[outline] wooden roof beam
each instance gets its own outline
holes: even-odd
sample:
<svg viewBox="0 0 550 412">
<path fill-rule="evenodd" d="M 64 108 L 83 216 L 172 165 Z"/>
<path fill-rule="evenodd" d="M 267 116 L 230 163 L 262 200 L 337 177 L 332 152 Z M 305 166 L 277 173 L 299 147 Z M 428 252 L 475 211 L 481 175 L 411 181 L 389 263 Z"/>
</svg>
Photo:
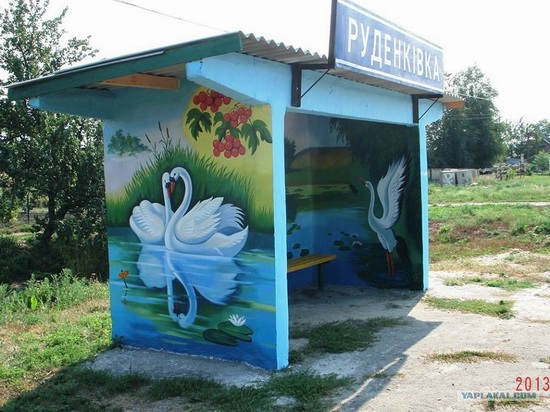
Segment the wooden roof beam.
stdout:
<svg viewBox="0 0 550 412">
<path fill-rule="evenodd" d="M 130 75 L 114 78 L 107 80 L 101 81 L 100 84 L 125 87 L 146 88 L 164 90 L 179 90 L 179 79 L 172 77 L 136 73 Z"/>
</svg>

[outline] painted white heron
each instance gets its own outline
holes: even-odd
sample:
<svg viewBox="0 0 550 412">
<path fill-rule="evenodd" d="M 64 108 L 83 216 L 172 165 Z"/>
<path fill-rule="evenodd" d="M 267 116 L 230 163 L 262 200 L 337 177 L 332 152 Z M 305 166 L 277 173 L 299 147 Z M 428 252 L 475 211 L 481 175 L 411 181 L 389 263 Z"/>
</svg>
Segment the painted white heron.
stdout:
<svg viewBox="0 0 550 412">
<path fill-rule="evenodd" d="M 383 211 L 381 216 L 377 217 L 374 213 L 374 208 L 376 197 L 373 184 L 359 177 L 359 180 L 369 189 L 370 195 L 370 200 L 368 212 L 368 222 L 373 231 L 376 232 L 378 238 L 385 251 L 388 270 L 388 276 L 394 277 L 394 266 L 392 252 L 397 247 L 397 251 L 402 260 L 408 263 L 409 259 L 407 247 L 404 238 L 395 235 L 391 227 L 396 223 L 400 216 L 403 195 L 403 191 L 408 181 L 410 169 L 410 161 L 404 154 L 398 159 L 394 160 L 389 166 L 387 172 L 378 182 L 377 187 L 378 200 L 382 206 Z"/>
</svg>

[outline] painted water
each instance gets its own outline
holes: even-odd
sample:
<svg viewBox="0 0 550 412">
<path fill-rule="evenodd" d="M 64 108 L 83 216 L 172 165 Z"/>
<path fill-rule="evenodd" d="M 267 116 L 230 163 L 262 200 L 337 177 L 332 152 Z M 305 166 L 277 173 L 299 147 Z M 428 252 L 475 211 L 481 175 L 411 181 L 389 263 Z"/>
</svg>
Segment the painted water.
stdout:
<svg viewBox="0 0 550 412">
<path fill-rule="evenodd" d="M 312 253 L 335 254 L 338 258 L 326 265 L 324 271 L 326 284 L 358 286 L 387 287 L 407 287 L 410 282 L 411 276 L 406 267 L 398 266 L 394 276 L 388 277 L 386 256 L 376 235 L 369 227 L 367 221 L 367 207 L 358 206 L 351 208 L 334 208 L 318 210 L 304 210 L 298 211 L 293 222 L 288 225 L 287 232 L 287 242 L 288 258 L 294 258 Z M 308 276 L 289 276 L 289 288 L 294 289 L 303 287 L 315 282 L 315 269 L 311 269 Z"/>
<path fill-rule="evenodd" d="M 243 249 L 235 258 L 226 258 L 190 255 L 168 250 L 164 246 L 142 245 L 130 228 L 109 228 L 110 284 L 114 339 L 128 346 L 142 347 L 243 361 L 265 368 L 276 368 L 275 328 L 274 257 L 268 245 L 273 242 L 273 236 L 249 234 L 256 248 L 252 250 Z"/>
</svg>

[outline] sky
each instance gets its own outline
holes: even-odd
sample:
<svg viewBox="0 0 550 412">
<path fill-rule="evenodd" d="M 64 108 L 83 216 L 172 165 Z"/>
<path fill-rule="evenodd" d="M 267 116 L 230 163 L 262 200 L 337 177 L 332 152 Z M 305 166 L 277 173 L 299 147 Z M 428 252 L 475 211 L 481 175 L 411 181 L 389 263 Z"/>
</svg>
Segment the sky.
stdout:
<svg viewBox="0 0 550 412">
<path fill-rule="evenodd" d="M 516 122 L 520 120 L 531 123 L 550 118 L 550 110 L 546 100 L 550 93 L 550 81 L 546 78 L 550 61 L 549 45 L 550 33 L 547 2 L 542 0 L 504 1 L 476 0 L 462 0 L 458 2 L 447 2 L 439 0 L 355 0 L 368 10 L 441 47 L 444 54 L 444 69 L 446 73 L 458 73 L 476 64 L 499 95 L 494 101 L 502 120 Z M 57 16 L 64 7 L 69 7 L 63 25 L 71 37 L 91 36 L 90 43 L 100 51 L 94 61 L 236 31 L 250 33 L 291 46 L 326 55 L 328 51 L 331 0 L 201 0 L 50 0 L 47 17 Z"/>
</svg>

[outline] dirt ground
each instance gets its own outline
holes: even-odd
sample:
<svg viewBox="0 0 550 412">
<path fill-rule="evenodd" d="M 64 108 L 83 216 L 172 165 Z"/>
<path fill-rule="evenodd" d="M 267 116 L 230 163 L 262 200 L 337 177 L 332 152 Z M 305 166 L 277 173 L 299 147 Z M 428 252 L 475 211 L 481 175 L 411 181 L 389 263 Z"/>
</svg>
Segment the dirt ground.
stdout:
<svg viewBox="0 0 550 412">
<path fill-rule="evenodd" d="M 365 319 L 383 316 L 404 319 L 404 325 L 381 330 L 377 343 L 365 351 L 306 358 L 300 365 L 292 365 L 292 369 L 354 378 L 356 383 L 334 398 L 335 411 L 455 411 L 486 411 L 488 406 L 487 399 L 480 401 L 479 396 L 496 396 L 495 410 L 550 411 L 550 269 L 550 256 L 544 270 L 537 274 L 543 281 L 539 287 L 512 292 L 476 284 L 444 286 L 443 279 L 475 275 L 492 267 L 510 263 L 510 253 L 521 253 L 528 262 L 530 257 L 524 252 L 513 251 L 509 253 L 480 260 L 473 271 L 431 271 L 428 292 L 340 287 L 326 287 L 324 291 L 306 290 L 294 292 L 289 297 L 290 325 L 310 324 L 348 319 Z M 269 379 L 269 372 L 242 364 L 150 351 L 117 349 L 100 355 L 89 365 L 96 369 L 107 369 L 118 372 L 142 372 L 155 377 L 184 376 L 202 376 L 230 385 L 251 385 Z M 509 319 L 499 319 L 487 316 L 435 310 L 422 299 L 427 295 L 443 297 L 484 299 L 488 301 L 513 300 L 515 317 Z M 448 363 L 430 360 L 431 355 L 465 350 L 502 352 L 516 357 L 515 361 L 487 361 L 472 363 Z M 181 403 L 176 400 L 166 400 L 155 404 L 126 406 L 126 411 L 164 411 L 181 410 Z M 523 394 L 536 392 L 537 399 L 507 406 L 503 401 L 508 396 L 512 398 L 519 388 Z M 291 347 L 299 347 L 303 342 L 291 340 Z"/>
</svg>

